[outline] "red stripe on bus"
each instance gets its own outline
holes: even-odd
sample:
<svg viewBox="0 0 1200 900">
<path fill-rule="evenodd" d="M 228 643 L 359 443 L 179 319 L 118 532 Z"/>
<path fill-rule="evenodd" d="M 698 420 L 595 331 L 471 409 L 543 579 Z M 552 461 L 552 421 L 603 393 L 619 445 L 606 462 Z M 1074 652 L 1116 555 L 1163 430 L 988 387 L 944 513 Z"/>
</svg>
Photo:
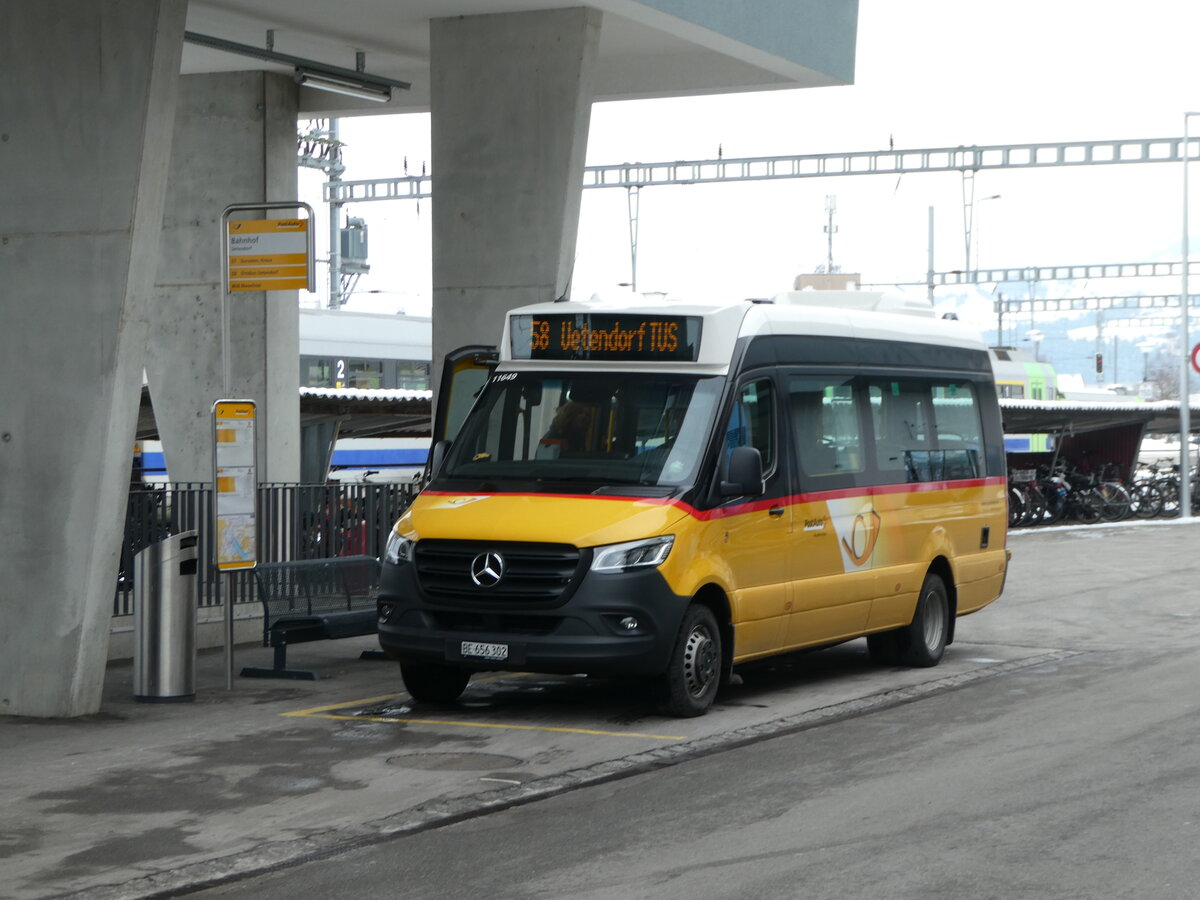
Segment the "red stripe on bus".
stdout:
<svg viewBox="0 0 1200 900">
<path fill-rule="evenodd" d="M 545 492 L 472 492 L 423 490 L 421 496 L 470 497 L 482 498 L 487 497 L 518 497 L 568 499 L 613 500 L 644 503 L 650 505 L 669 505 L 674 502 L 669 498 L 651 497 L 630 495 L 557 493 Z"/>
<path fill-rule="evenodd" d="M 698 510 L 690 504 L 675 499 L 638 496 L 524 492 L 520 493 L 425 491 L 421 493 L 433 496 L 490 497 L 513 497 L 606 500 L 642 503 L 648 505 L 671 505 L 692 518 L 703 521 L 748 514 L 777 507 L 836 500 L 908 493 L 920 493 L 1006 485 L 1006 478 L 998 476 L 971 479 L 883 485 L 801 493 L 779 498 L 764 498 L 709 510 Z"/>
</svg>

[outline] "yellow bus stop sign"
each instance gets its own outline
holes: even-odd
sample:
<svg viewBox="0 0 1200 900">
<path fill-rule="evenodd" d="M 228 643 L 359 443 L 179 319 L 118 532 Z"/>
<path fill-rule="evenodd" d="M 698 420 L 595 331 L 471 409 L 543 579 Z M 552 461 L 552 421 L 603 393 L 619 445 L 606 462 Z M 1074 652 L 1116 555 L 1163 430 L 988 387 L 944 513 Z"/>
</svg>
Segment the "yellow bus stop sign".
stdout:
<svg viewBox="0 0 1200 900">
<path fill-rule="evenodd" d="M 274 290 L 309 289 L 309 219 L 302 218 L 226 221 L 226 231 L 229 292 L 244 292 Z"/>
<path fill-rule="evenodd" d="M 219 571 L 255 568 L 257 561 L 256 501 L 257 497 L 255 421 L 257 404 L 249 400 L 219 400 L 213 406 L 215 516 L 215 552 L 216 566 Z"/>
</svg>

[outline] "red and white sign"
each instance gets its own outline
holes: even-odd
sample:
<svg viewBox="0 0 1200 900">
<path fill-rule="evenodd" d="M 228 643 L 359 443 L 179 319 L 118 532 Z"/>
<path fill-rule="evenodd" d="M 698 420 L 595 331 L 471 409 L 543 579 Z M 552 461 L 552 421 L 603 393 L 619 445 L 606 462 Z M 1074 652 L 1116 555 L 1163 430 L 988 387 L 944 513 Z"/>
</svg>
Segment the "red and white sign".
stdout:
<svg viewBox="0 0 1200 900">
<path fill-rule="evenodd" d="M 1191 362 L 1194 369 L 1198 372 L 1200 372 L 1200 344 L 1197 344 L 1193 349 L 1191 355 Z"/>
</svg>

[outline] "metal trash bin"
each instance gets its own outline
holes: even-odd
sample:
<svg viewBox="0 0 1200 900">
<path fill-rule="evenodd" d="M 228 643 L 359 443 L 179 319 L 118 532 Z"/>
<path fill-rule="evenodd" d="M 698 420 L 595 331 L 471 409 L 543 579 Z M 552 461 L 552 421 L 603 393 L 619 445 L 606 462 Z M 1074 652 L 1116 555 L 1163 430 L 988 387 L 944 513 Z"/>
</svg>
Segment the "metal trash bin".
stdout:
<svg viewBox="0 0 1200 900">
<path fill-rule="evenodd" d="M 135 634 L 133 688 L 135 700 L 149 702 L 177 702 L 193 700 L 195 695 L 197 581 L 197 532 L 192 530 L 173 535 L 140 551 L 134 558 L 134 618 Z"/>
</svg>

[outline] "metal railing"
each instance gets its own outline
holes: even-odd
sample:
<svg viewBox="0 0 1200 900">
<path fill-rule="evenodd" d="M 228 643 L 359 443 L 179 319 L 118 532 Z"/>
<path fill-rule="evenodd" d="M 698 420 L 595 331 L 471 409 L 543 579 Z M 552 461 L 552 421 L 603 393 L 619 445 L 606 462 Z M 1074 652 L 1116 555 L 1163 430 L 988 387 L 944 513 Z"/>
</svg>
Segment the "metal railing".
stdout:
<svg viewBox="0 0 1200 900">
<path fill-rule="evenodd" d="M 381 557 L 389 530 L 417 492 L 414 484 L 333 483 L 329 484 L 265 484 L 258 487 L 258 562 L 272 562 L 365 555 Z M 148 485 L 130 490 L 113 607 L 114 616 L 132 615 L 133 589 L 133 559 L 141 550 L 170 536 L 194 528 L 198 533 L 198 600 L 200 607 L 220 605 L 220 591 L 232 585 L 234 603 L 257 602 L 252 573 L 244 572 L 222 582 L 220 589 L 212 565 L 212 511 L 211 484 Z"/>
</svg>

